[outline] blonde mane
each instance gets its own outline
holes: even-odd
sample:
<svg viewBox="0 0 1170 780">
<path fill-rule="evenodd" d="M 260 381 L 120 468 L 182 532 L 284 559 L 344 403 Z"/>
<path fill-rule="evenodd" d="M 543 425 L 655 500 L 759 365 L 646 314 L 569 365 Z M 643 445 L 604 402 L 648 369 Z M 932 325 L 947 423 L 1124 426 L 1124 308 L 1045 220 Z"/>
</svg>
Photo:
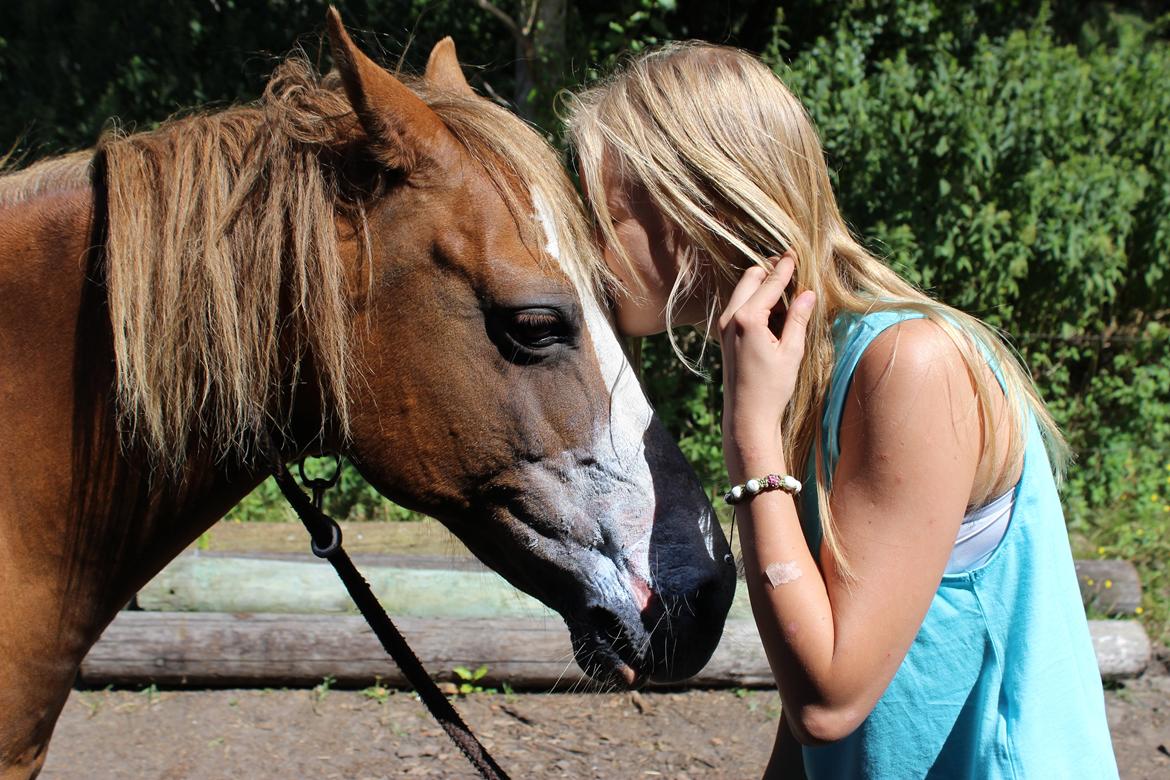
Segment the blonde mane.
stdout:
<svg viewBox="0 0 1170 780">
<path fill-rule="evenodd" d="M 371 273 L 365 206 L 382 192 L 377 188 L 358 191 L 331 162 L 359 133 L 356 119 L 336 76 L 319 77 L 302 57 L 290 57 L 278 67 L 257 103 L 173 120 L 152 131 L 131 135 L 111 134 L 100 142 L 95 160 L 104 178 L 107 206 L 105 273 L 114 343 L 119 424 L 126 439 L 139 442 L 165 467 L 179 466 L 196 443 L 219 456 L 253 446 L 258 434 L 285 426 L 303 357 L 312 359 L 324 409 L 331 409 L 338 429 L 348 431 L 348 388 L 356 371 L 348 341 L 351 313 L 338 237 L 339 223 L 358 238 L 366 274 Z M 402 78 L 438 114 L 474 159 L 481 163 L 506 200 L 531 247 L 541 247 L 546 239 L 533 213 L 535 195 L 548 202 L 563 254 L 562 267 L 583 294 L 594 295 L 602 263 L 591 239 L 578 198 L 550 145 L 513 114 L 485 100 L 443 92 L 419 79 Z"/>
<path fill-rule="evenodd" d="M 53 191 L 87 188 L 91 181 L 93 151 L 81 151 L 40 161 L 24 169 L 0 174 L 0 207 L 16 205 Z M 8 160 L 7 156 L 0 158 L 0 172 Z"/>
</svg>

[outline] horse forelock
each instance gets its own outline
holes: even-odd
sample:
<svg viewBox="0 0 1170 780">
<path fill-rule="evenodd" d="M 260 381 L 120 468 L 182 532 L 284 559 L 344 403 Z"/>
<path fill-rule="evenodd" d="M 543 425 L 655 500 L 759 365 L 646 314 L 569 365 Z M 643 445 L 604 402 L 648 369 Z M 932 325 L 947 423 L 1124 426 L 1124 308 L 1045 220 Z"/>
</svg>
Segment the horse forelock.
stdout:
<svg viewBox="0 0 1170 780">
<path fill-rule="evenodd" d="M 356 122 L 341 91 L 323 86 L 305 61 L 292 57 L 279 66 L 258 103 L 169 121 L 153 131 L 131 135 L 109 134 L 98 146 L 107 199 L 106 279 L 114 345 L 119 418 L 124 435 L 141 442 L 167 466 L 182 463 L 194 438 L 220 455 L 248 446 L 265 427 L 284 423 L 274 409 L 284 387 L 295 385 L 298 360 L 285 364 L 281 353 L 311 353 L 321 388 L 344 427 L 347 419 L 345 385 L 351 364 L 346 329 L 349 317 L 335 216 L 345 205 L 338 176 L 319 159 L 323 150 L 335 145 Z M 349 205 L 350 217 L 364 219 L 360 206 Z"/>
</svg>

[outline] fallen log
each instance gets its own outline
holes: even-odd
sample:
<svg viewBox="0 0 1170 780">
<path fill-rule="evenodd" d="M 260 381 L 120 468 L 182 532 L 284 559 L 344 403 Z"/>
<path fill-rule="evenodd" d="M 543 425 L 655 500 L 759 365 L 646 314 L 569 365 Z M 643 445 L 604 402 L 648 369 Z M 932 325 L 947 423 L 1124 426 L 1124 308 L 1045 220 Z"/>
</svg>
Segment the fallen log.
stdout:
<svg viewBox="0 0 1170 780">
<path fill-rule="evenodd" d="M 166 612 L 224 612 L 317 614 L 323 613 L 354 614 L 357 610 L 330 566 L 321 561 L 286 559 L 191 554 L 177 558 L 139 592 L 137 604 L 142 610 Z M 383 556 L 357 564 L 388 612 L 394 616 L 462 619 L 469 618 L 556 618 L 555 613 L 531 597 L 521 593 L 489 569 L 460 560 L 444 561 L 440 556 L 400 558 Z M 1140 603 L 1141 589 L 1136 569 L 1129 562 L 1117 560 L 1076 561 L 1078 577 L 1087 609 L 1091 615 L 1130 616 Z M 751 619 L 746 587 L 739 586 L 730 615 L 732 619 Z"/>
<path fill-rule="evenodd" d="M 82 663 L 79 682 L 86 686 L 150 684 L 201 687 L 313 686 L 329 676 L 342 686 L 365 686 L 377 680 L 388 686 L 405 685 L 403 678 L 359 616 L 122 612 Z M 402 618 L 399 626 L 435 679 L 457 680 L 453 668 L 487 666 L 487 674 L 476 684 L 490 686 L 506 682 L 518 689 L 562 689 L 583 684 L 585 677 L 573 660 L 567 631 L 559 620 L 534 618 L 466 619 Z M 698 687 L 769 686 L 773 680 L 753 621 L 738 619 L 728 622 L 722 642 L 707 667 L 685 685 Z M 1149 662 L 1151 644 L 1137 621 L 1090 621 L 1090 627 L 1103 678 L 1112 679 L 1139 675 Z"/>
<path fill-rule="evenodd" d="M 162 612 L 290 613 L 303 614 L 356 613 L 356 608 L 333 569 L 325 561 L 299 561 L 187 555 L 177 558 L 137 593 L 139 609 Z M 390 616 L 460 619 L 475 618 L 545 618 L 558 620 L 556 613 L 519 591 L 490 569 L 452 570 L 411 566 L 369 566 L 359 562 L 360 570 Z"/>
</svg>

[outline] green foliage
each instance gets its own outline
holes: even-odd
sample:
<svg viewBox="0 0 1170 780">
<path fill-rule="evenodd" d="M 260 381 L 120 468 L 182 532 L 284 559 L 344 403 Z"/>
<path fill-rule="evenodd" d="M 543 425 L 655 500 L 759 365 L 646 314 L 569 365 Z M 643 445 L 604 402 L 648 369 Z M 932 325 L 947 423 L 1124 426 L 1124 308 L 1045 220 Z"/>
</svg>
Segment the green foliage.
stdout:
<svg viewBox="0 0 1170 780">
<path fill-rule="evenodd" d="M 461 695 L 468 695 L 474 693 L 480 693 L 484 692 L 495 693 L 495 689 L 486 689 L 477 683 L 488 674 L 488 667 L 485 665 L 481 665 L 473 670 L 463 666 L 455 666 L 452 671 L 460 681 L 457 691 Z"/>
<path fill-rule="evenodd" d="M 324 510 L 334 518 L 352 521 L 413 521 L 422 519 L 421 515 L 392 503 L 383 497 L 347 462 L 343 462 L 341 474 L 337 485 L 326 491 L 323 497 Z M 229 512 L 226 519 L 232 522 L 270 521 L 275 522 L 297 522 L 296 515 L 284 498 L 274 480 L 268 478 L 246 498 Z M 332 459 L 323 459 L 316 465 L 312 465 L 306 470 L 310 477 L 333 468 Z"/>
<path fill-rule="evenodd" d="M 323 702 L 336 682 L 336 678 L 330 675 L 326 675 L 321 682 L 314 687 L 311 692 L 315 711 L 317 705 Z"/>
<path fill-rule="evenodd" d="M 366 698 L 377 702 L 384 705 L 388 700 L 391 692 L 392 691 L 381 683 L 380 677 L 376 677 L 374 685 L 368 687 L 359 692 Z"/>
</svg>

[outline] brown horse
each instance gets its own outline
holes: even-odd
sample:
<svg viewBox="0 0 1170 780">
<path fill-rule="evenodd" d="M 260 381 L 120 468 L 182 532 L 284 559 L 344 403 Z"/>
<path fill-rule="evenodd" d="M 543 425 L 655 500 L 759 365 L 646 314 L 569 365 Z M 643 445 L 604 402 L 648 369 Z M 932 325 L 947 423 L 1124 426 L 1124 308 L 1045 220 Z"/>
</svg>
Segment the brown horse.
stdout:
<svg viewBox="0 0 1170 780">
<path fill-rule="evenodd" d="M 44 162 L 0 179 L 0 438 L 4 453 L 0 494 L 0 778 L 35 776 L 80 662 L 109 621 L 143 583 L 266 477 L 262 444 L 275 440 L 284 459 L 329 448 L 341 452 L 387 497 L 440 519 L 490 567 L 564 615 L 580 665 L 600 679 L 631 684 L 690 676 L 705 663 L 718 641 L 735 582 L 726 543 L 698 481 L 648 406 L 598 300 L 601 267 L 575 193 L 552 149 L 515 116 L 476 96 L 465 82 L 448 38 L 434 49 L 424 79 L 398 79 L 362 55 L 331 12 L 328 28 L 338 73 L 320 79 L 297 57 L 281 64 L 258 104 L 173 120 L 154 132 L 105 138 L 96 150 Z"/>
</svg>

